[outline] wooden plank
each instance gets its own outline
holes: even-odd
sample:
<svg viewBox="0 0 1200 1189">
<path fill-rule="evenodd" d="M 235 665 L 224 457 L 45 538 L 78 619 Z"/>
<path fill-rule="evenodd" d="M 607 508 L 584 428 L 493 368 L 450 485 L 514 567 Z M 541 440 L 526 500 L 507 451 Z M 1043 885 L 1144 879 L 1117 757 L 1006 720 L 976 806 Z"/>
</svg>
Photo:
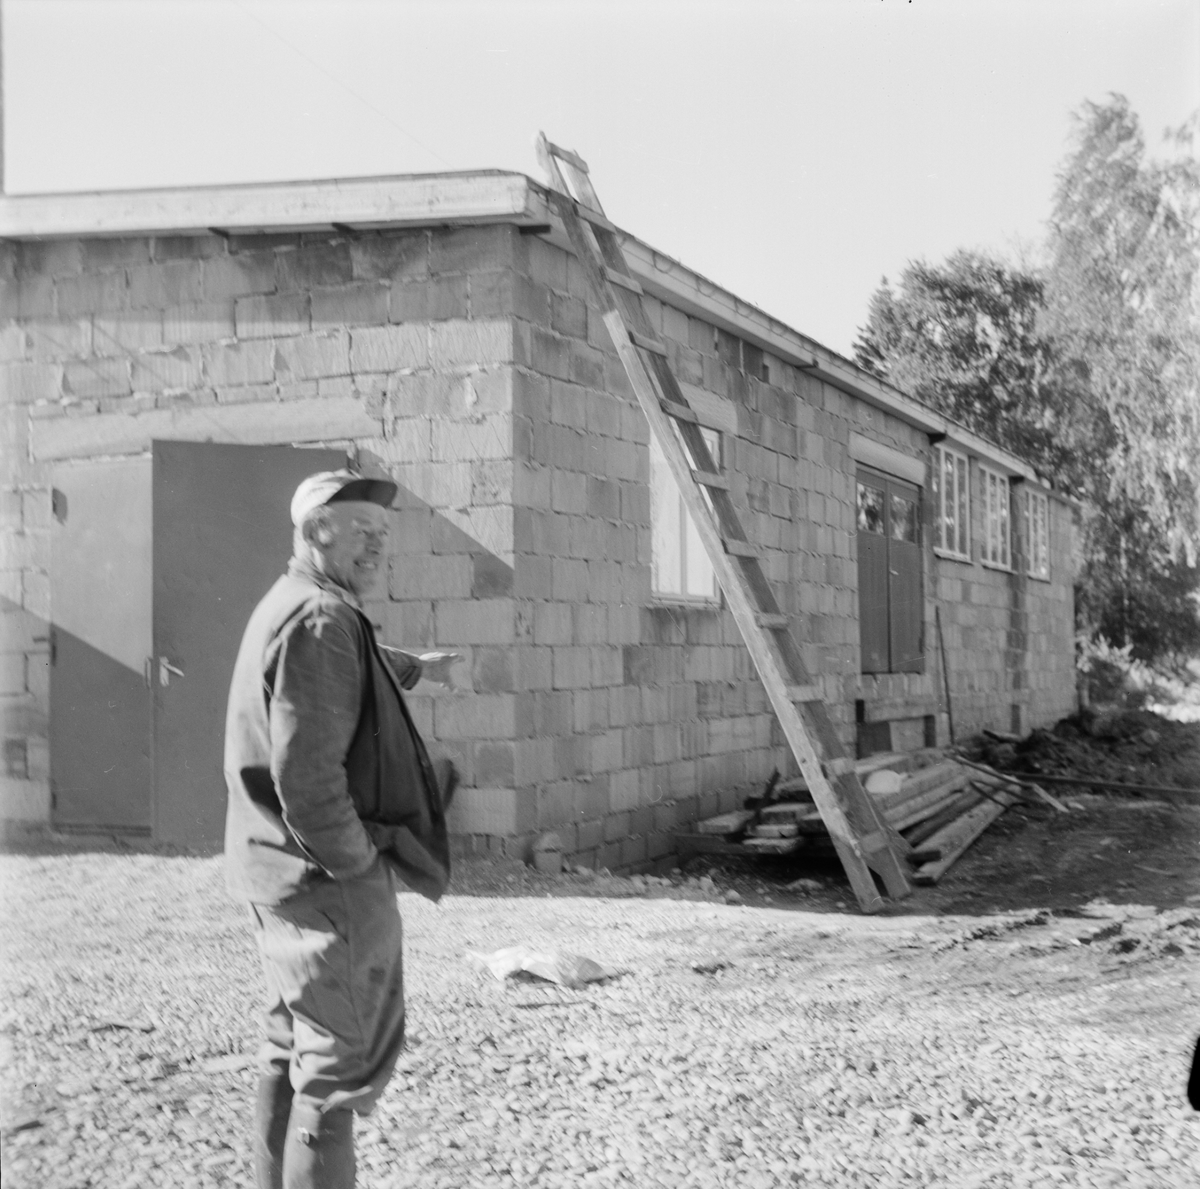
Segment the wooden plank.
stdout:
<svg viewBox="0 0 1200 1189">
<path fill-rule="evenodd" d="M 740 834 L 755 815 L 753 811 L 745 810 L 738 810 L 705 819 L 697 823 L 696 832 L 708 835 L 727 835 Z"/>
<path fill-rule="evenodd" d="M 722 543 L 725 553 L 731 556 L 758 559 L 764 554 L 761 547 L 747 541 L 728 538 L 724 538 Z"/>
<path fill-rule="evenodd" d="M 941 850 L 942 858 L 922 864 L 912 875 L 914 882 L 920 885 L 936 884 L 949 868 L 1006 808 L 1018 799 L 1010 793 L 1001 793 L 999 802 L 986 801 L 941 834 L 926 840 L 924 847 Z"/>
<path fill-rule="evenodd" d="M 722 836 L 691 832 L 678 832 L 674 834 L 677 854 L 704 854 L 745 855 L 741 841 L 728 839 Z"/>
<path fill-rule="evenodd" d="M 699 424 L 699 415 L 688 406 L 668 400 L 662 400 L 659 405 L 663 412 L 680 422 L 691 424 Z"/>
<path fill-rule="evenodd" d="M 814 684 L 794 685 L 788 687 L 788 697 L 794 703 L 819 701 L 822 695 L 818 686 Z"/>
<path fill-rule="evenodd" d="M 546 151 L 558 158 L 565 163 L 569 164 L 584 175 L 589 175 L 589 170 L 585 161 L 574 152 L 547 140 L 545 143 Z"/>
<path fill-rule="evenodd" d="M 755 611 L 755 621 L 759 627 L 771 630 L 787 629 L 789 621 L 786 615 L 779 613 Z"/>
<path fill-rule="evenodd" d="M 911 844 L 916 847 L 955 823 L 985 800 L 984 796 L 973 790 L 968 790 L 957 795 L 943 808 L 936 813 L 928 816 L 924 822 L 909 831 L 908 837 Z"/>
<path fill-rule="evenodd" d="M 582 202 L 576 200 L 575 205 L 577 214 L 585 221 L 597 229 L 615 234 L 619 229 L 600 212 Z"/>
<path fill-rule="evenodd" d="M 807 842 L 803 835 L 789 838 L 768 838 L 754 837 L 746 838 L 742 844 L 743 848 L 753 853 L 767 853 L 779 856 L 788 855 L 796 852 Z"/>
<path fill-rule="evenodd" d="M 609 282 L 622 288 L 639 295 L 644 293 L 643 287 L 635 278 L 626 275 L 610 267 L 604 266 L 604 273 Z"/>
<path fill-rule="evenodd" d="M 937 783 L 924 783 L 913 786 L 902 785 L 898 792 L 886 794 L 871 794 L 885 815 L 910 808 L 916 808 L 921 801 L 936 800 L 939 795 L 959 790 L 967 784 L 969 775 L 960 769 L 944 775 Z"/>
<path fill-rule="evenodd" d="M 917 806 L 885 811 L 885 819 L 898 831 L 905 830 L 931 818 L 953 803 L 959 795 L 958 790 L 942 792 L 938 789 L 929 801 L 922 800 Z"/>
<path fill-rule="evenodd" d="M 691 476 L 695 482 L 706 487 L 716 489 L 729 490 L 730 486 L 729 481 L 725 476 L 715 472 L 693 471 Z"/>
<path fill-rule="evenodd" d="M 0 196 L 0 238 L 119 236 L 158 234 L 203 234 L 215 227 L 232 234 L 287 229 L 326 229 L 336 222 L 355 227 L 418 225 L 534 220 L 537 199 L 529 182 L 521 175 L 482 173 L 371 178 L 55 194 Z"/>
<path fill-rule="evenodd" d="M 659 356 L 666 357 L 668 353 L 665 344 L 659 340 L 635 331 L 629 331 L 629 338 L 638 347 Z"/>
</svg>

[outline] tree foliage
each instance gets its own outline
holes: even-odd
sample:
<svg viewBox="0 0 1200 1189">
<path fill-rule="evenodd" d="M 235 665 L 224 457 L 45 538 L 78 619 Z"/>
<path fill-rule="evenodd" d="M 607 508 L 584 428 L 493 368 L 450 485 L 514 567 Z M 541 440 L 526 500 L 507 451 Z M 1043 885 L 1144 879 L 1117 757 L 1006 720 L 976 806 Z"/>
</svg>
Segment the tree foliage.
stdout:
<svg viewBox="0 0 1200 1189">
<path fill-rule="evenodd" d="M 1082 625 L 1148 661 L 1200 649 L 1200 568 L 1200 283 L 1200 168 L 1190 152 L 1194 124 L 1171 136 L 1173 157 L 1150 160 L 1137 119 L 1122 96 L 1113 96 L 1107 104 L 1085 103 L 1060 174 L 1042 268 L 1021 268 L 977 252 L 956 251 L 944 264 L 909 263 L 895 291 L 885 280 L 870 302 L 868 320 L 855 345 L 856 359 L 864 366 L 964 425 L 1027 459 L 1050 483 L 1083 499 L 1089 507 L 1077 604 Z"/>
</svg>

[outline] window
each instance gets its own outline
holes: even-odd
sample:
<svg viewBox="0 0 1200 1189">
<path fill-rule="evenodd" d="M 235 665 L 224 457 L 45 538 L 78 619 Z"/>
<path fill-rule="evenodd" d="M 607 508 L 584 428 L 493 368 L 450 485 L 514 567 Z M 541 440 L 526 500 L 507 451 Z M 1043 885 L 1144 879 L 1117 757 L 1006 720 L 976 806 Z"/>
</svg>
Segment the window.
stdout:
<svg viewBox="0 0 1200 1189">
<path fill-rule="evenodd" d="M 693 520 L 687 509 L 665 458 L 656 440 L 652 439 L 650 445 L 651 479 L 652 589 L 655 595 L 675 599 L 715 602 L 718 597 L 718 588 L 714 571 Z M 720 435 L 713 431 L 701 430 L 716 465 L 720 467 Z"/>
<path fill-rule="evenodd" d="M 933 484 L 935 504 L 935 546 L 944 553 L 970 560 L 969 462 L 966 456 L 939 446 L 936 450 Z"/>
<path fill-rule="evenodd" d="M 1050 580 L 1049 544 L 1049 524 L 1048 499 L 1046 495 L 1028 489 L 1025 493 L 1025 531 L 1027 571 L 1030 576 Z"/>
<path fill-rule="evenodd" d="M 919 487 L 894 477 L 861 468 L 857 481 L 857 532 L 860 636 L 862 671 L 868 673 L 923 672 L 923 609 Z"/>
<path fill-rule="evenodd" d="M 982 560 L 987 564 L 1004 568 L 1011 568 L 1010 491 L 1008 477 L 981 467 L 984 503 L 984 543 Z"/>
</svg>

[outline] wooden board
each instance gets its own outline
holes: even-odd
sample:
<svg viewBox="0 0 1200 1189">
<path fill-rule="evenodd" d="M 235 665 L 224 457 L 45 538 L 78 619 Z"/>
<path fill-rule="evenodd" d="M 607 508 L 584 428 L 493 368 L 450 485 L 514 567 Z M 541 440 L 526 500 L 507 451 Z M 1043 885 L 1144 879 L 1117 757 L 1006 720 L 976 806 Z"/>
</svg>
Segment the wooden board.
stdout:
<svg viewBox="0 0 1200 1189">
<path fill-rule="evenodd" d="M 922 848 L 941 850 L 942 858 L 920 865 L 913 874 L 913 882 L 925 886 L 936 884 L 949 868 L 1005 809 L 1020 799 L 1009 792 L 1000 792 L 996 801 L 985 801 L 965 816 L 925 841 Z"/>
</svg>

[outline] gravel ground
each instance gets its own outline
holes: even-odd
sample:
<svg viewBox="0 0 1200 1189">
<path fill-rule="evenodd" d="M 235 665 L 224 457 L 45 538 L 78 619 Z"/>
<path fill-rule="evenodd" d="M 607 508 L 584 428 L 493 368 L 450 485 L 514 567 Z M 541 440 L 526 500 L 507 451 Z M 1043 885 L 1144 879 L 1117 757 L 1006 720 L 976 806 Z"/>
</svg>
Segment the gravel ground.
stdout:
<svg viewBox="0 0 1200 1189">
<path fill-rule="evenodd" d="M 1200 1185 L 1200 1120 L 1181 1097 L 1187 1060 L 1200 1020 L 1195 971 L 1200 949 L 1200 910 L 1123 907 L 1081 917 L 1025 912 L 874 916 L 720 903 L 721 888 L 616 879 L 535 879 L 467 865 L 440 907 L 405 894 L 411 1047 L 373 1117 L 358 1124 L 360 1186 L 472 1189 L 490 1186 L 904 1186 L 993 1189 L 1033 1185 L 1182 1187 Z M 81 1189 L 250 1185 L 247 1126 L 255 1079 L 246 1057 L 256 1046 L 259 975 L 243 911 L 223 896 L 218 859 L 112 852 L 6 854 L 2 859 L 4 1176 L 7 1189 Z M 564 947 L 624 973 L 582 990 L 491 977 L 464 956 L 522 942 Z"/>
</svg>

